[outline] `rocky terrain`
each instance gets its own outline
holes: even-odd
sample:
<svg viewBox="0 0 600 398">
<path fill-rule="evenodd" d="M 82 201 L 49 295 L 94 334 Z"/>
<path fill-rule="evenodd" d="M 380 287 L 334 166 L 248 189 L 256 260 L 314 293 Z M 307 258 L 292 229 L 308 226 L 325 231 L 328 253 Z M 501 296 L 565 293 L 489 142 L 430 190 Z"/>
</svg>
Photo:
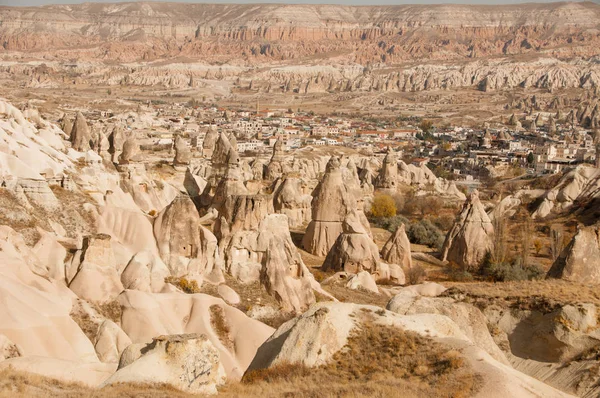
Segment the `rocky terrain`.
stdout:
<svg viewBox="0 0 600 398">
<path fill-rule="evenodd" d="M 385 6 L 182 4 L 149 2 L 0 8 L 0 230 L 0 397 L 92 396 L 355 397 L 598 397 L 600 393 L 600 210 L 600 110 L 599 5 L 592 3 L 545 3 L 502 6 Z M 535 165 L 550 162 L 551 150 L 563 168 L 538 171 Z"/>
<path fill-rule="evenodd" d="M 201 145 L 193 148 L 181 135 L 174 140 L 168 159 L 156 160 L 140 146 L 137 133 L 116 123 L 101 130 L 81 112 L 63 115 L 59 125 L 45 119 L 33 105 L 19 109 L 4 100 L 0 104 L 0 198 L 3 210 L 0 220 L 0 293 L 1 299 L 0 349 L 1 393 L 40 396 L 53 384 L 53 394 L 117 394 L 162 393 L 250 396 L 307 392 L 318 385 L 314 370 L 328 376 L 331 393 L 345 395 L 346 389 L 360 386 L 362 396 L 391 393 L 387 388 L 410 388 L 414 396 L 447 392 L 466 396 L 589 397 L 598 395 L 598 296 L 590 294 L 576 301 L 559 296 L 505 297 L 473 290 L 472 284 L 422 282 L 424 278 L 436 279 L 437 271 L 458 266 L 475 275 L 501 244 L 498 220 L 520 203 L 483 204 L 476 190 L 467 197 L 453 184 L 434 175 L 430 169 L 403 162 L 391 148 L 380 158 L 345 148 L 286 150 L 279 138 L 269 158 L 240 156 L 234 134 L 209 129 Z M 412 225 L 403 223 L 383 240 L 372 216 L 380 193 L 408 190 L 444 198 L 458 210 L 438 259 L 414 246 Z M 580 229 L 547 274 L 575 290 L 597 281 L 597 264 L 585 259 L 598 257 L 597 226 Z M 140 123 L 159 116 L 141 106 L 136 112 Z M 545 204 L 556 190 L 573 190 L 562 180 L 542 197 Z M 587 176 L 583 187 L 593 183 L 595 174 L 580 168 L 572 172 Z M 393 385 L 373 384 L 374 373 L 381 380 L 396 380 Z M 127 113 L 114 116 L 113 122 L 133 117 Z M 381 357 L 369 365 L 375 351 Z"/>
<path fill-rule="evenodd" d="M 264 5 L 266 6 L 153 3 L 90 4 L 35 7 L 0 7 L 0 77 L 12 86 L 42 89 L 96 87 L 145 87 L 183 90 L 190 95 L 245 104 L 249 98 L 273 104 L 310 106 L 313 101 L 344 103 L 350 109 L 360 108 L 358 98 L 369 97 L 374 109 L 393 109 L 404 112 L 428 111 L 402 106 L 408 100 L 417 104 L 434 101 L 440 104 L 459 105 L 469 101 L 463 90 L 487 92 L 485 103 L 508 103 L 513 99 L 493 93 L 529 89 L 572 94 L 573 89 L 597 93 L 600 81 L 597 57 L 599 5 L 592 3 L 544 3 L 504 6 L 474 6 L 452 5 L 354 7 L 327 5 Z M 428 99 L 414 97 L 414 92 L 453 92 Z"/>
</svg>

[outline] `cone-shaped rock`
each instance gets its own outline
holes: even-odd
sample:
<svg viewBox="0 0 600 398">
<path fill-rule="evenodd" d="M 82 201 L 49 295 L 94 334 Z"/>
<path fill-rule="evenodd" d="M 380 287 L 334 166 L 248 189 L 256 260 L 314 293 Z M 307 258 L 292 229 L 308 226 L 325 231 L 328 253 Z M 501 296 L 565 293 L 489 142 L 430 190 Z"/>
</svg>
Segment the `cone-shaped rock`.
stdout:
<svg viewBox="0 0 600 398">
<path fill-rule="evenodd" d="M 550 278 L 557 278 L 579 283 L 594 284 L 600 284 L 600 223 L 585 227 L 580 227 L 571 241 L 554 263 L 546 276 Z"/>
<path fill-rule="evenodd" d="M 410 242 L 406 234 L 405 225 L 401 224 L 385 244 L 381 251 L 382 259 L 387 262 L 400 265 L 406 269 L 412 268 L 412 260 L 411 255 Z"/>
<path fill-rule="evenodd" d="M 487 252 L 493 250 L 494 240 L 494 229 L 491 221 L 479 199 L 478 191 L 474 191 L 465 203 L 456 221 L 447 236 L 442 249 L 443 255 L 443 260 L 451 261 L 470 270 L 476 270 L 479 266 L 481 261 Z"/>
<path fill-rule="evenodd" d="M 377 178 L 375 182 L 375 186 L 379 188 L 383 188 L 388 189 L 397 187 L 398 182 L 398 166 L 397 157 L 393 149 L 389 148 L 388 147 L 388 151 L 384 159 L 382 167 Z"/>
<path fill-rule="evenodd" d="M 217 252 L 217 241 L 215 236 L 209 231 L 201 226 L 199 215 L 193 202 L 187 195 L 180 194 L 164 209 L 158 215 L 154 222 L 154 235 L 156 239 L 160 256 L 167 265 L 174 276 L 193 275 L 202 275 L 212 272 L 215 267 Z"/>
<path fill-rule="evenodd" d="M 322 179 L 313 192 L 312 209 L 312 220 L 308 226 L 302 242 L 304 249 L 313 254 L 320 256 L 325 256 L 329 251 L 342 231 L 342 224 L 347 214 L 356 208 L 356 202 L 347 186 L 344 182 L 340 166 L 340 160 L 336 157 L 332 157 L 329 161 L 326 167 L 326 171 Z"/>
<path fill-rule="evenodd" d="M 380 260 L 378 247 L 367 233 L 358 216 L 355 210 L 347 215 L 343 223 L 343 232 L 337 239 L 335 243 L 327 255 L 322 267 L 324 271 L 343 271 L 353 273 L 357 273 L 363 271 L 375 271 Z"/>
<path fill-rule="evenodd" d="M 73 149 L 83 152 L 90 149 L 90 144 L 91 136 L 89 128 L 86 120 L 82 113 L 78 112 L 73 126 L 71 132 L 70 138 L 72 145 Z"/>
</svg>

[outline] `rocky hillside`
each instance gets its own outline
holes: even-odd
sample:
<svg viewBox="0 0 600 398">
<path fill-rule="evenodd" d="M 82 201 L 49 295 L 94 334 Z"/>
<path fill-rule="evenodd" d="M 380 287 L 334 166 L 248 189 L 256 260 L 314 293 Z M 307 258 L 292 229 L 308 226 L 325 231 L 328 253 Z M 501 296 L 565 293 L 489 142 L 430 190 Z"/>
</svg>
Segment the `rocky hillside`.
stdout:
<svg viewBox="0 0 600 398">
<path fill-rule="evenodd" d="M 0 38 L 5 51 L 50 51 L 58 58 L 90 56 L 96 58 L 130 61 L 180 55 L 205 58 L 215 61 L 240 61 L 281 60 L 312 57 L 324 57 L 357 62 L 380 62 L 391 63 L 408 60 L 434 59 L 443 60 L 485 56 L 542 52 L 561 57 L 594 55 L 597 47 L 600 6 L 592 3 L 564 3 L 487 6 L 450 5 L 353 7 L 334 5 L 259 5 L 140 3 L 100 4 L 87 3 L 79 5 L 57 5 L 41 7 L 0 7 Z"/>
</svg>

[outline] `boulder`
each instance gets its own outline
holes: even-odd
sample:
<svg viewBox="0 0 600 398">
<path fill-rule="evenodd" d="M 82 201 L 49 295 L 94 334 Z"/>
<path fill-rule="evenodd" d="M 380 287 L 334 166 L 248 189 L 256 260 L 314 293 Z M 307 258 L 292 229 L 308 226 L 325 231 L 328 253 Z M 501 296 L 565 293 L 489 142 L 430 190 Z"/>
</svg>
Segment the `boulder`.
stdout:
<svg viewBox="0 0 600 398">
<path fill-rule="evenodd" d="M 353 290 L 364 290 L 372 293 L 379 294 L 379 290 L 378 289 L 375 281 L 369 272 L 365 271 L 362 271 L 357 274 L 350 277 L 346 286 L 347 287 Z"/>
<path fill-rule="evenodd" d="M 197 334 L 185 334 L 181 335 L 158 336 L 149 344 L 140 350 L 140 357 L 126 366 L 119 368 L 102 386 L 124 383 L 149 384 L 163 383 L 183 391 L 195 394 L 216 394 L 218 386 L 224 384 L 226 377 L 224 369 L 219 357 L 219 352 L 205 335 Z"/>
</svg>

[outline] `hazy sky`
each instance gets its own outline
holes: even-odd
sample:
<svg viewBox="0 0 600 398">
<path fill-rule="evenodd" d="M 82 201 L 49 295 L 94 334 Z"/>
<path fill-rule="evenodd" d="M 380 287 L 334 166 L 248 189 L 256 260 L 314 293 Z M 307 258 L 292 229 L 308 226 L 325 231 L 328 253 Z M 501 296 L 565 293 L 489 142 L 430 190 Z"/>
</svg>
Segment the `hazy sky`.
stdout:
<svg viewBox="0 0 600 398">
<path fill-rule="evenodd" d="M 405 4 L 429 4 L 450 3 L 473 4 L 510 4 L 530 2 L 540 2 L 561 1 L 559 0 L 459 0 L 293 0 L 289 1 L 281 0 L 218 0 L 211 1 L 179 0 L 172 0 L 176 2 L 205 3 L 279 3 L 302 4 L 335 4 L 358 5 L 382 5 Z M 73 4 L 85 2 L 82 0 L 0 0 L 0 5 L 21 6 L 26 6 L 52 4 Z M 120 0 L 97 0 L 94 2 L 101 2 L 112 3 Z"/>
</svg>

